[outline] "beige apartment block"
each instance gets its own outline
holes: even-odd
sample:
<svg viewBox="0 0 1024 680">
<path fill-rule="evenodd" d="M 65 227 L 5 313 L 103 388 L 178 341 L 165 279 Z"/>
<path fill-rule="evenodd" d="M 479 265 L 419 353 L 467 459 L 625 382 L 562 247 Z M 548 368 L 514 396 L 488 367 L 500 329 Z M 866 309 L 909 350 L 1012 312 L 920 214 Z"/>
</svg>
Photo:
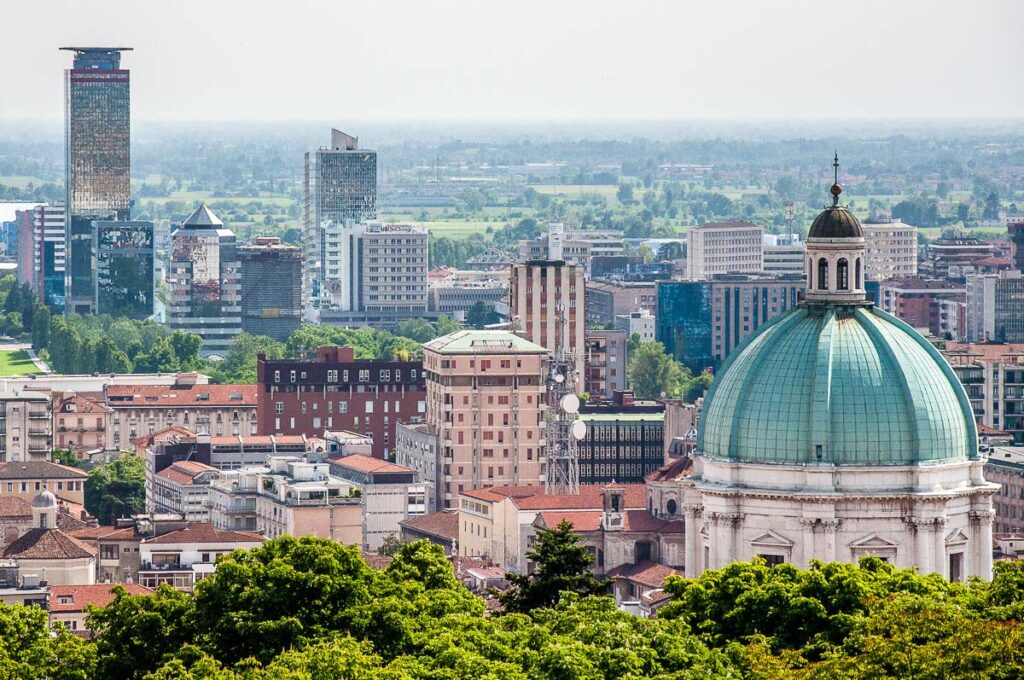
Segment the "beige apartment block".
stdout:
<svg viewBox="0 0 1024 680">
<path fill-rule="evenodd" d="M 865 275 L 868 280 L 882 281 L 893 278 L 900 278 L 918 275 L 918 253 L 917 230 L 915 226 L 904 224 L 900 219 L 890 219 L 882 221 L 862 223 L 862 228 L 865 241 Z"/>
<path fill-rule="evenodd" d="M 576 358 L 576 369 L 582 382 L 584 366 L 585 325 L 586 321 L 585 304 L 586 289 L 582 267 L 559 260 L 536 260 L 511 265 L 510 306 L 513 328 L 531 342 L 545 348 L 553 354 L 559 350 Z"/>
<path fill-rule="evenodd" d="M 438 433 L 443 480 L 440 490 L 441 508 L 455 508 L 459 495 L 467 490 L 492 485 L 542 485 L 544 480 L 545 464 L 544 416 L 548 352 L 545 348 L 507 331 L 483 331 L 463 330 L 436 339 L 424 345 L 424 368 L 427 373 L 427 423 Z"/>
<path fill-rule="evenodd" d="M 716 275 L 734 273 L 758 273 L 764 271 L 763 227 L 744 221 L 724 221 L 704 224 L 687 230 L 687 277 L 694 281 L 707 280 Z"/>
</svg>

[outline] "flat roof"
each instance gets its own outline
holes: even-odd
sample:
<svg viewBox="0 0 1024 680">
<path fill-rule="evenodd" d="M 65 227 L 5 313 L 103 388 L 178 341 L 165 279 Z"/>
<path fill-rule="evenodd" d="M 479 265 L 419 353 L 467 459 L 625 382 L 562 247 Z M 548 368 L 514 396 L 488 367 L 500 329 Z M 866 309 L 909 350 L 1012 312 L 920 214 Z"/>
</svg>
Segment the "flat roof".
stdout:
<svg viewBox="0 0 1024 680">
<path fill-rule="evenodd" d="M 63 46 L 58 50 L 81 52 L 99 52 L 122 51 L 133 51 L 134 48 L 128 47 L 87 47 Z"/>
</svg>

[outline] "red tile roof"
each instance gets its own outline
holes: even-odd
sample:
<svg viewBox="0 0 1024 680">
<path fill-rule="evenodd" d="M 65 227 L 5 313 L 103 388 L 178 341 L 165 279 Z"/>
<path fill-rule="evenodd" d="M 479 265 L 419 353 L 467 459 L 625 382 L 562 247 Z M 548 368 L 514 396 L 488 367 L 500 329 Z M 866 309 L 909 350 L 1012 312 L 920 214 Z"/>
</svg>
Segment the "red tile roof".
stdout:
<svg viewBox="0 0 1024 680">
<path fill-rule="evenodd" d="M 982 423 L 977 425 L 977 430 L 979 435 L 1009 437 L 1011 433 Z"/>
<path fill-rule="evenodd" d="M 2 495 L 0 498 L 0 517 L 5 519 L 24 518 L 31 518 L 32 515 L 30 503 L 26 500 L 17 496 L 9 495 Z"/>
<path fill-rule="evenodd" d="M 669 576 L 676 575 L 682 576 L 684 572 L 667 566 L 648 561 L 644 561 L 636 564 L 621 565 L 608 571 L 607 577 L 617 580 L 627 580 L 647 587 L 656 588 L 662 587 Z"/>
<path fill-rule="evenodd" d="M 147 448 L 152 446 L 158 442 L 170 441 L 173 437 L 186 437 L 195 436 L 194 432 L 184 427 L 176 425 L 173 425 L 157 431 L 153 433 L 136 438 L 132 443 L 139 448 Z"/>
<path fill-rule="evenodd" d="M 61 479 L 84 479 L 88 477 L 87 473 L 80 469 L 46 461 L 19 461 L 15 462 L 0 463 L 0 480 Z"/>
<path fill-rule="evenodd" d="M 685 529 L 685 523 L 681 520 L 663 520 L 655 517 L 645 509 L 630 509 L 623 512 L 623 532 L 683 533 Z M 540 516 L 544 525 L 549 528 L 555 527 L 562 521 L 568 521 L 576 532 L 593 532 L 601 529 L 601 518 L 603 513 L 599 510 L 581 511 L 556 511 L 541 511 Z"/>
<path fill-rule="evenodd" d="M 601 518 L 603 513 L 599 510 L 593 510 L 591 511 L 548 511 L 539 513 L 546 527 L 550 528 L 554 528 L 563 521 L 568 521 L 576 532 L 592 532 L 600 530 L 601 526 Z"/>
<path fill-rule="evenodd" d="M 265 537 L 257 533 L 214 529 L 212 523 L 204 522 L 190 523 L 186 528 L 144 540 L 148 544 L 195 543 L 259 543 L 264 541 Z"/>
<path fill-rule="evenodd" d="M 978 355 L 972 356 L 975 360 L 989 362 L 1003 362 L 1007 356 L 1018 357 L 1024 353 L 1024 343 L 964 343 L 948 342 L 944 354 L 949 358 L 967 355 Z M 957 366 L 958 362 L 950 362 Z"/>
<path fill-rule="evenodd" d="M 542 486 L 497 486 L 463 492 L 464 496 L 492 502 L 508 498 L 521 510 L 555 510 L 598 509 L 603 508 L 604 485 L 580 485 L 580 494 L 546 494 Z M 627 484 L 621 486 L 624 490 L 625 508 L 645 508 L 647 504 L 646 490 L 643 484 Z"/>
<path fill-rule="evenodd" d="M 30 530 L 9 544 L 3 551 L 3 557 L 11 559 L 35 559 L 54 560 L 87 558 L 96 556 L 94 548 L 78 539 L 71 536 L 58 529 L 48 529 L 36 528 Z"/>
<path fill-rule="evenodd" d="M 362 551 L 362 556 L 367 565 L 374 569 L 384 569 L 388 567 L 392 561 L 393 557 Z"/>
<path fill-rule="evenodd" d="M 357 454 L 353 454 L 329 460 L 331 463 L 368 473 L 408 473 L 416 471 L 406 467 L 380 459 L 365 455 Z"/>
<path fill-rule="evenodd" d="M 49 597 L 49 611 L 58 613 L 65 612 L 85 612 L 87 606 L 104 607 L 114 600 L 113 588 L 118 585 L 122 586 L 130 595 L 144 595 L 153 594 L 153 590 L 138 584 L 118 584 L 105 583 L 88 585 L 51 585 Z M 71 602 L 62 603 L 65 599 L 71 597 Z"/>
<path fill-rule="evenodd" d="M 415 531 L 451 541 L 457 541 L 459 534 L 458 514 L 454 512 L 438 512 L 410 518 L 400 521 L 400 526 L 409 528 Z"/>
<path fill-rule="evenodd" d="M 251 435 L 247 436 L 214 436 L 209 439 L 212 446 L 237 446 L 241 442 L 241 446 L 250 446 L 293 445 L 305 444 L 308 439 L 300 435 L 282 435 L 268 436 Z"/>
<path fill-rule="evenodd" d="M 693 463 L 692 459 L 688 456 L 683 456 L 659 468 L 645 477 L 646 481 L 674 481 L 683 478 L 690 477 L 692 473 Z"/>
<path fill-rule="evenodd" d="M 182 485 L 191 485 L 195 483 L 196 477 L 203 473 L 218 470 L 215 468 L 205 464 L 193 461 L 178 461 L 158 473 L 157 476 L 175 483 Z"/>
<path fill-rule="evenodd" d="M 131 385 L 108 385 L 105 390 L 107 405 L 115 408 L 119 406 L 165 408 L 173 406 L 221 407 L 242 406 L 257 406 L 257 387 L 253 384 L 223 384 L 181 385 L 177 384 L 169 386 Z M 233 399 L 231 395 L 240 395 Z"/>
<path fill-rule="evenodd" d="M 136 532 L 134 527 L 95 526 L 80 529 L 70 532 L 72 536 L 82 541 L 95 540 L 125 541 L 132 540 L 141 541 L 141 537 Z"/>
<path fill-rule="evenodd" d="M 102 402 L 102 394 L 98 400 L 90 398 L 80 393 L 74 393 L 69 396 L 65 397 L 60 394 L 55 395 L 54 406 L 54 410 L 58 415 L 71 414 L 86 414 L 109 413 L 113 411 Z M 68 409 L 73 406 L 72 410 Z"/>
</svg>

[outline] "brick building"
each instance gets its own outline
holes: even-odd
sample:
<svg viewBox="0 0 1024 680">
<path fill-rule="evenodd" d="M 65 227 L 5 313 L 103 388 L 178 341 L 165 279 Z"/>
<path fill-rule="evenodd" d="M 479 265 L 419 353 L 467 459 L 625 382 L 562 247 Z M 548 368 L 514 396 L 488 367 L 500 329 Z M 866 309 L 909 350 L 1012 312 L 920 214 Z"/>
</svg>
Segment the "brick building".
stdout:
<svg viewBox="0 0 1024 680">
<path fill-rule="evenodd" d="M 373 437 L 373 456 L 384 458 L 393 447 L 397 422 L 423 422 L 426 409 L 426 396 L 423 367 L 420 361 L 355 360 L 352 347 L 325 347 L 318 350 L 316 358 L 309 360 L 271 360 L 260 354 L 257 360 L 257 393 L 258 429 L 261 434 L 320 435 L 326 430 L 346 430 Z"/>
</svg>

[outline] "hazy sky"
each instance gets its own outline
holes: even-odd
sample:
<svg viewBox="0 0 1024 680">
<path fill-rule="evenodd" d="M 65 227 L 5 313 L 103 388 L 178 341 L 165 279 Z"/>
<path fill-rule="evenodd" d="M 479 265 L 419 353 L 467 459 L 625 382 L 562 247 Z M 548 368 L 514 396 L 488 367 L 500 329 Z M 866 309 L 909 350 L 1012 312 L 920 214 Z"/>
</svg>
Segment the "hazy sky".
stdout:
<svg viewBox="0 0 1024 680">
<path fill-rule="evenodd" d="M 1023 117 L 1024 113 L 1024 3 L 1020 0 L 864 0 L 841 2 L 818 0 L 760 0 L 747 2 L 506 0 L 432 1 L 202 0 L 3 0 L 0 52 L 0 119 L 61 119 L 63 74 L 72 56 L 56 49 L 62 45 L 128 45 L 136 49 L 122 61 L 132 72 L 133 117 L 139 119 L 241 120 L 246 119 L 751 119 Z"/>
</svg>

